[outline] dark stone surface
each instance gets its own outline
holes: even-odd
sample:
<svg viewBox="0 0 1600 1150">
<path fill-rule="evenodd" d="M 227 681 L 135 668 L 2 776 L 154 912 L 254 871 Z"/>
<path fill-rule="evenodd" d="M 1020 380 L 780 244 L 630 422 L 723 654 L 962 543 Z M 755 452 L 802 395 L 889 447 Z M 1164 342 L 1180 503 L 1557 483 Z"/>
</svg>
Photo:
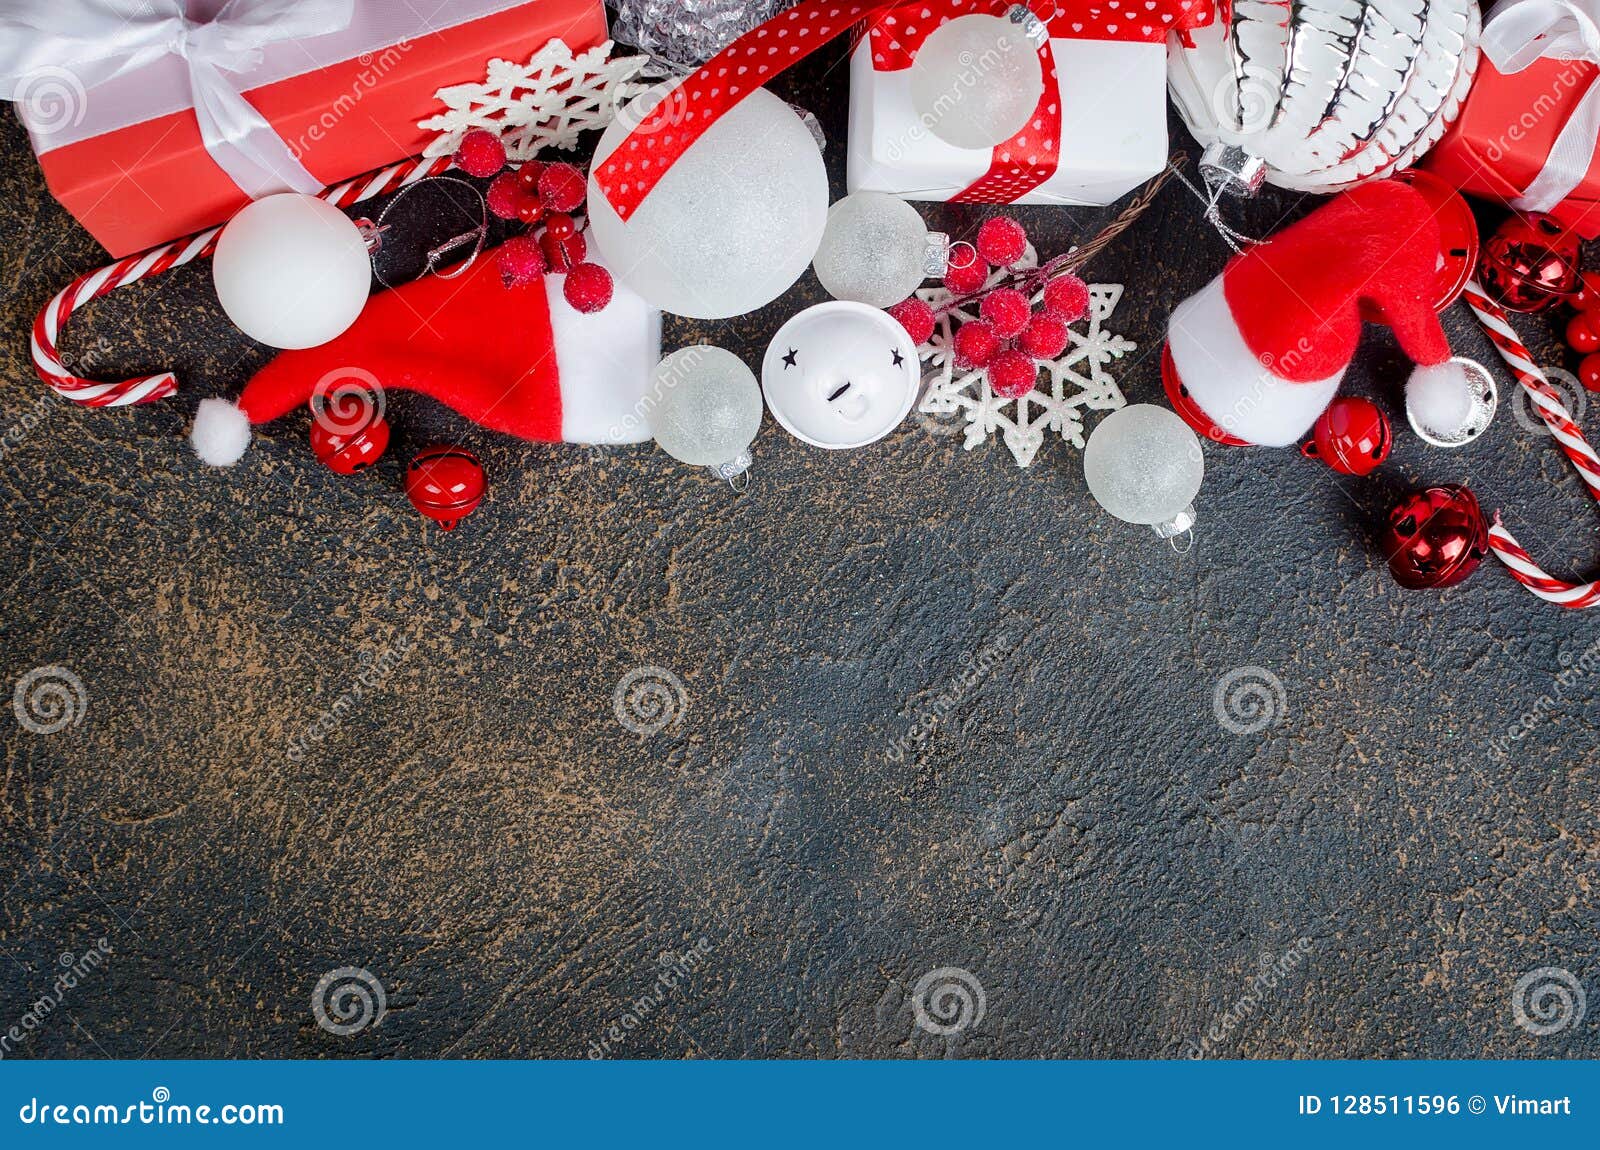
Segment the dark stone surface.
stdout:
<svg viewBox="0 0 1600 1150">
<path fill-rule="evenodd" d="M 709 951 L 610 1051 L 621 1056 L 1156 1056 L 1180 1054 L 1231 1009 L 1242 1019 L 1218 1052 L 1242 1056 L 1597 1056 L 1599 1013 L 1542 1040 L 1513 1023 L 1511 987 L 1527 970 L 1562 966 L 1597 994 L 1596 678 L 1556 676 L 1600 637 L 1596 618 L 1542 606 L 1493 565 L 1448 594 L 1402 593 L 1370 543 L 1390 501 L 1420 481 L 1468 481 L 1552 569 L 1580 573 L 1600 565 L 1600 516 L 1553 443 L 1505 414 L 1475 446 L 1446 454 L 1401 431 L 1393 459 L 1368 481 L 1341 478 L 1286 451 L 1209 451 L 1198 549 L 1185 558 L 1099 512 L 1085 491 L 1078 452 L 1054 442 L 1024 471 L 997 444 L 971 452 L 913 422 L 867 450 L 823 454 L 763 426 L 754 487 L 742 496 L 647 446 L 601 452 L 528 445 L 474 429 L 424 398 L 393 397 L 396 444 L 375 474 L 341 480 L 311 459 L 303 415 L 279 421 L 231 474 L 199 466 L 182 439 L 200 397 L 234 394 L 269 353 L 234 334 L 211 298 L 204 264 L 118 294 L 71 327 L 70 350 L 106 374 L 171 363 L 182 371 L 179 396 L 138 410 L 86 411 L 46 395 L 27 364 L 26 335 L 39 305 L 101 253 L 48 197 L 15 123 L 5 124 L 0 188 L 5 298 L 0 324 L 2 423 L 39 422 L 0 462 L 0 666 L 6 691 L 31 668 L 58 663 L 82 678 L 89 704 L 80 725 L 41 737 L 0 712 L 0 1032 L 103 936 L 113 952 L 6 1056 L 584 1056 L 657 981 L 662 954 Z M 1128 286 L 1115 325 L 1140 344 L 1119 377 L 1131 401 L 1158 400 L 1157 352 L 1166 313 L 1219 269 L 1226 251 L 1176 182 L 1090 276 Z M 399 486 L 408 452 L 437 437 L 459 438 L 484 456 L 493 495 L 462 529 L 443 536 L 412 513 Z M 385 986 L 388 1014 L 350 1038 L 320 1030 L 310 1006 L 320 976 L 342 966 L 365 967 Z M 953 1038 L 918 1028 L 911 993 L 923 974 L 948 965 L 982 982 L 985 1015 Z M 673 671 L 688 696 L 677 723 L 648 738 L 618 725 L 612 691 L 641 664 Z M 1235 736 L 1212 713 L 1219 678 L 1254 665 L 1282 680 L 1285 704 L 1265 731 Z M 671 343 L 707 337 L 755 361 L 780 320 L 821 294 L 810 275 L 777 305 L 725 325 L 669 325 Z M 782 90 L 819 111 L 841 192 L 844 78 L 837 54 L 804 67 Z M 1351 381 L 1398 414 L 1404 367 L 1386 333 L 1371 329 Z M 293 736 L 399 649 L 399 661 L 300 762 L 286 754 Z M 1091 235 L 1113 212 L 1036 208 L 1019 212 L 1048 253 Z M 1248 978 L 1305 938 L 1308 958 L 1244 1007 Z M 1303 206 L 1271 194 L 1239 215 L 1258 235 Z M 1545 695 L 1547 711 L 1504 760 L 1485 749 Z M 1460 305 L 1447 320 L 1460 352 L 1493 359 Z M 1518 321 L 1546 363 L 1565 363 L 1550 321 Z M 928 737 L 895 745 L 944 693 L 960 696 Z M 1011 647 L 969 688 L 961 677 L 997 639 Z M 928 206 L 929 218 L 969 232 L 976 214 Z"/>
</svg>

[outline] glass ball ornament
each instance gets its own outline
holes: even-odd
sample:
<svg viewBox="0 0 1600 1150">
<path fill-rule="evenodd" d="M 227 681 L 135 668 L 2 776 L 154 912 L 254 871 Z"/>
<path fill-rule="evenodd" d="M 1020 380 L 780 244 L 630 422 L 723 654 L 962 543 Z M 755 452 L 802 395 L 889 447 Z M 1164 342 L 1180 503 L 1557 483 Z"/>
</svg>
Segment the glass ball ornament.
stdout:
<svg viewBox="0 0 1600 1150">
<path fill-rule="evenodd" d="M 909 72 L 910 97 L 918 119 L 934 135 L 957 148 L 988 149 L 1018 134 L 1033 114 L 1043 93 L 1043 73 L 1038 56 L 1038 47 L 1021 24 L 995 15 L 973 14 L 952 19 L 931 33 L 916 53 Z"/>
<path fill-rule="evenodd" d="M 358 225 L 329 203 L 311 195 L 283 192 L 256 200 L 237 213 L 220 234 L 212 264 L 213 279 L 219 303 L 234 325 L 253 340 L 281 349 L 302 349 L 326 343 L 347 330 L 363 310 L 369 294 L 372 275 L 367 243 Z"/>
<path fill-rule="evenodd" d="M 731 482 L 746 472 L 753 462 L 748 451 L 759 429 L 763 410 L 761 394 L 753 372 L 737 355 L 712 345 L 697 345 L 677 350 L 661 360 L 655 369 L 653 393 L 657 399 L 649 417 L 655 441 L 668 454 L 682 462 L 707 467 Z"/>
<path fill-rule="evenodd" d="M 1148 525 L 1162 538 L 1172 539 L 1190 531 L 1196 519 L 1192 503 L 1203 481 L 1204 462 L 1199 440 L 1194 431 L 1176 414 L 1157 405 L 1141 404 L 1124 407 L 1103 419 L 1090 435 L 1083 456 L 1085 476 L 1092 497 L 1110 514 L 1127 522 Z"/>
<path fill-rule="evenodd" d="M 604 263 L 628 287 L 662 311 L 693 318 L 716 319 L 746 314 L 776 299 L 804 273 L 821 241 L 828 214 L 827 176 L 816 139 L 793 109 L 766 90 L 758 88 L 716 121 L 668 170 L 626 223 L 619 217 L 591 174 L 588 195 L 588 232 Z M 594 173 L 661 99 L 672 101 L 676 83 L 650 89 L 622 111 L 601 136 L 590 172 Z M 661 132 L 674 132 L 681 115 L 669 117 Z"/>
<path fill-rule="evenodd" d="M 863 303 L 885 309 L 906 299 L 931 274 L 943 274 L 948 238 L 942 233 L 930 233 L 918 211 L 900 197 L 878 192 L 859 192 L 842 198 L 829 209 L 826 226 L 812 266 L 822 287 L 836 299 Z"/>
</svg>

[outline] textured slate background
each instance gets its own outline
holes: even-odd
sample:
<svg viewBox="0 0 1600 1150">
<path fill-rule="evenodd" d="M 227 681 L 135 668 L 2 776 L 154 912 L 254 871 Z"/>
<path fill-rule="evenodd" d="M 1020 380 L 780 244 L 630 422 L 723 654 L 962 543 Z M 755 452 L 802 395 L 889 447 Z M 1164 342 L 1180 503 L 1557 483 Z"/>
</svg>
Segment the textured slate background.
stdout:
<svg viewBox="0 0 1600 1150">
<path fill-rule="evenodd" d="M 1475 446 L 1446 454 L 1401 431 L 1392 460 L 1369 480 L 1343 479 L 1288 452 L 1209 450 L 1198 548 L 1186 558 L 1099 512 L 1084 489 L 1078 452 L 1052 442 L 1031 470 L 913 422 L 867 450 L 823 454 L 764 424 L 753 488 L 743 496 L 647 447 L 596 452 L 521 444 L 472 428 L 426 399 L 393 397 L 396 444 L 375 474 L 341 480 L 311 459 L 303 415 L 278 422 L 231 474 L 200 467 L 182 439 L 200 397 L 234 394 L 269 353 L 234 333 L 211 298 L 204 264 L 118 294 L 71 327 L 68 350 L 106 374 L 170 364 L 182 371 L 178 397 L 140 410 L 84 411 L 43 394 L 27 362 L 26 333 L 38 306 L 101 253 L 49 198 L 19 129 L 7 119 L 0 176 L 0 425 L 43 417 L 0 462 L 0 678 L 59 663 L 82 678 L 89 702 L 80 725 L 41 737 L 0 712 L 0 1032 L 101 936 L 115 952 L 8 1056 L 584 1056 L 657 981 L 664 954 L 710 953 L 610 1049 L 621 1056 L 1177 1056 L 1239 1002 L 1260 964 L 1308 938 L 1309 959 L 1252 1007 L 1218 1050 L 1229 1056 L 1597 1056 L 1597 1014 L 1541 1040 L 1513 1023 L 1511 987 L 1524 971 L 1556 965 L 1598 991 L 1595 678 L 1555 679 L 1600 637 L 1596 618 L 1542 606 L 1493 565 L 1449 594 L 1401 592 L 1370 543 L 1387 506 L 1414 483 L 1465 480 L 1556 571 L 1600 566 L 1600 518 L 1562 455 L 1506 413 Z M 1163 317 L 1221 267 L 1226 251 L 1176 182 L 1091 274 L 1128 287 L 1114 325 L 1140 344 L 1120 373 L 1130 401 L 1156 401 Z M 452 536 L 425 526 L 399 488 L 408 453 L 434 437 L 459 438 L 484 456 L 492 498 Z M 388 1014 L 348 1038 L 318 1028 L 310 998 L 322 974 L 364 967 L 386 988 Z M 935 967 L 963 967 L 984 987 L 983 1019 L 950 1037 L 917 1026 L 911 990 Z M 677 724 L 641 738 L 613 716 L 614 687 L 641 664 L 670 669 L 688 697 Z M 1260 734 L 1234 735 L 1212 713 L 1218 679 L 1253 665 L 1281 679 L 1285 706 Z M 670 324 L 670 343 L 712 338 L 755 362 L 781 319 L 821 295 L 810 274 L 778 304 L 726 325 Z M 812 61 L 779 90 L 814 107 L 828 130 L 835 193 L 843 193 L 844 83 L 836 56 Z M 396 669 L 299 763 L 288 742 L 387 652 L 410 645 Z M 1386 333 L 1371 329 L 1351 382 L 1397 408 L 1404 367 Z M 1091 235 L 1111 211 L 1021 211 L 1047 254 Z M 1547 694 L 1554 704 L 1504 762 L 1485 747 Z M 894 742 L 946 692 L 962 696 L 930 736 L 897 757 Z M 1236 217 L 1258 235 L 1301 207 L 1270 193 Z M 971 659 L 998 637 L 1014 647 L 974 689 L 957 686 Z M 1461 352 L 1493 360 L 1460 304 L 1447 321 Z M 1546 363 L 1567 365 L 1548 320 L 1519 321 Z M 970 234 L 978 215 L 928 206 L 928 218 Z"/>
</svg>

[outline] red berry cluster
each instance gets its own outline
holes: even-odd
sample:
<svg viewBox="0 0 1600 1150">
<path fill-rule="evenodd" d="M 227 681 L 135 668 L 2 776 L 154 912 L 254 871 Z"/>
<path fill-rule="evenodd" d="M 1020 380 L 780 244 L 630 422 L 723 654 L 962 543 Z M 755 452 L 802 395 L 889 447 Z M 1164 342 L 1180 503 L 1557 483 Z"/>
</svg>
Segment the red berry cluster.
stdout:
<svg viewBox="0 0 1600 1150">
<path fill-rule="evenodd" d="M 1088 285 L 1071 273 L 1058 274 L 1046 281 L 1041 303 L 1035 308 L 1022 289 L 1001 284 L 983 291 L 995 268 L 1010 269 L 1022 261 L 1029 245 L 1025 230 L 1013 219 L 1002 216 L 986 220 L 979 230 L 970 260 L 952 262 L 943 281 L 947 290 L 966 306 L 977 296 L 979 318 L 965 322 L 954 331 L 952 351 L 956 365 L 964 370 L 983 370 L 994 393 L 1005 398 L 1019 398 L 1034 389 L 1040 361 L 1060 357 L 1069 342 L 1068 326 L 1087 313 L 1089 301 Z M 934 330 L 936 315 L 928 304 L 914 297 L 889 309 L 917 344 L 925 343 Z"/>
<path fill-rule="evenodd" d="M 1569 321 L 1564 331 L 1567 345 L 1583 356 L 1577 374 L 1583 386 L 1590 391 L 1600 392 L 1600 273 L 1583 273 L 1577 290 L 1568 300 L 1576 309 L 1576 313 Z"/>
<path fill-rule="evenodd" d="M 508 287 L 534 284 L 549 272 L 567 275 L 562 289 L 566 301 L 577 311 L 593 314 L 610 303 L 614 291 L 611 275 L 599 265 L 586 262 L 587 245 L 582 234 L 582 223 L 569 214 L 583 205 L 588 184 L 582 171 L 570 164 L 527 161 L 517 168 L 506 171 L 507 155 L 499 138 L 487 130 L 475 129 L 464 134 L 454 158 L 456 165 L 473 177 L 492 178 L 485 196 L 490 212 L 504 220 L 518 220 L 532 230 L 509 238 L 498 248 L 497 265 Z"/>
</svg>

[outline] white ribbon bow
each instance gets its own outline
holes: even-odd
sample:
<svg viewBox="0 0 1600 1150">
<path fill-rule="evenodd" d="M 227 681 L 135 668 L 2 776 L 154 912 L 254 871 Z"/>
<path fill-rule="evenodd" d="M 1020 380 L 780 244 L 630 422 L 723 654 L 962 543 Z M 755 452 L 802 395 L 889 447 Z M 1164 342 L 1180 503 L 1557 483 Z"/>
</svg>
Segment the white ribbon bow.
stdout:
<svg viewBox="0 0 1600 1150">
<path fill-rule="evenodd" d="M 1600 0 L 1501 0 L 1485 24 L 1480 42 L 1483 53 L 1499 72 L 1510 75 L 1523 70 L 1542 58 L 1588 60 L 1600 65 Z M 1579 186 L 1590 166 L 1600 139 L 1600 83 L 1591 83 L 1559 134 L 1539 174 L 1511 205 L 1521 210 L 1545 212 L 1555 207 Z"/>
<path fill-rule="evenodd" d="M 25 101 L 36 80 L 65 74 L 86 94 L 98 84 L 145 67 L 169 53 L 186 60 L 194 108 L 206 150 L 239 188 L 254 199 L 280 191 L 318 192 L 323 184 L 305 169 L 282 138 L 225 74 L 247 72 L 261 61 L 263 46 L 336 32 L 350 25 L 355 0 L 229 0 L 208 23 L 190 19 L 184 0 L 6 0 L 0 11 L 0 98 Z"/>
</svg>

